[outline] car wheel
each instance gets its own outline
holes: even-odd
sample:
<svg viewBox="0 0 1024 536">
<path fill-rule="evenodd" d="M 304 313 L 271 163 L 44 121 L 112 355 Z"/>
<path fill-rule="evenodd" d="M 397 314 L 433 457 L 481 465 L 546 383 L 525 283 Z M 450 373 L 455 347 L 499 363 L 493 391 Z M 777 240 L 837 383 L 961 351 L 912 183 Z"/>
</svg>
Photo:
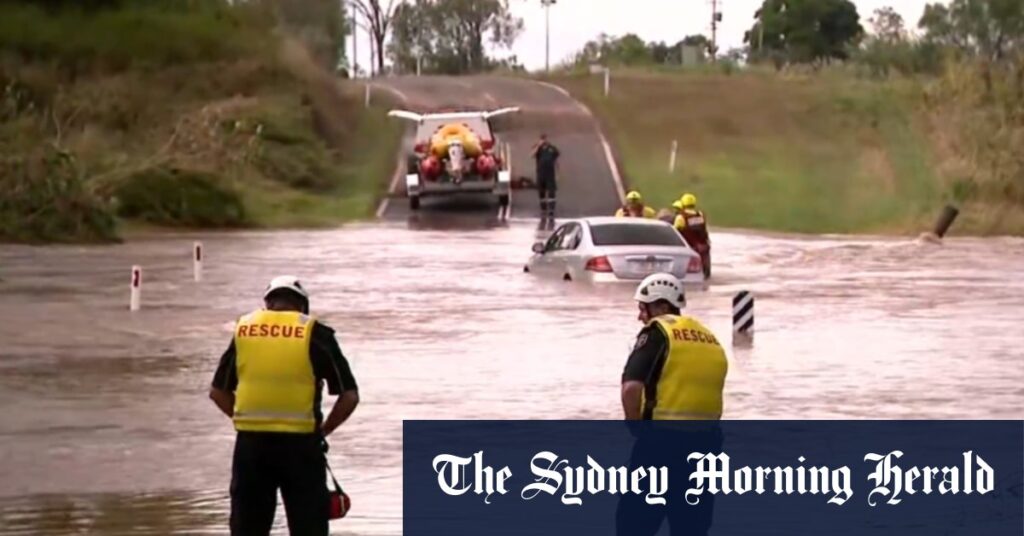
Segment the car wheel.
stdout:
<svg viewBox="0 0 1024 536">
<path fill-rule="evenodd" d="M 419 196 L 411 196 L 409 199 L 409 205 L 411 210 L 418 210 L 420 207 L 420 201 Z"/>
</svg>

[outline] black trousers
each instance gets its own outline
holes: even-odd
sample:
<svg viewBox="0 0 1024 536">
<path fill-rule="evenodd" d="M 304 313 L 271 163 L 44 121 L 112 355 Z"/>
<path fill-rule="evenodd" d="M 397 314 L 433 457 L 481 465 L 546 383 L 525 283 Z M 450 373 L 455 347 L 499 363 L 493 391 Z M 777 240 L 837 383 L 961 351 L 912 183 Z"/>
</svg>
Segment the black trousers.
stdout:
<svg viewBox="0 0 1024 536">
<path fill-rule="evenodd" d="M 270 534 L 276 511 L 278 489 L 283 499 L 290 535 L 327 536 L 329 524 L 329 495 L 326 483 L 325 455 L 322 449 L 320 435 L 252 432 L 238 432 L 236 440 L 232 467 L 230 528 L 232 536 L 264 536 Z"/>
<path fill-rule="evenodd" d="M 538 170 L 537 177 L 537 188 L 541 211 L 546 214 L 551 215 L 555 212 L 556 197 L 557 191 L 557 185 L 554 173 L 544 173 Z"/>
<path fill-rule="evenodd" d="M 670 536 L 707 536 L 712 525 L 714 508 L 714 496 L 707 492 L 701 495 L 696 505 L 688 505 L 682 492 L 667 495 L 667 505 L 657 506 L 647 504 L 641 495 L 627 494 L 622 496 L 616 509 L 616 535 L 621 536 L 653 536 L 658 533 L 662 525 L 668 521 Z M 692 431 L 680 432 L 673 430 L 661 431 L 651 427 L 644 428 L 633 447 L 630 459 L 630 467 L 666 466 L 677 482 L 685 482 L 690 470 L 686 457 L 689 452 L 720 452 L 723 445 L 723 434 L 717 425 L 712 424 Z"/>
</svg>

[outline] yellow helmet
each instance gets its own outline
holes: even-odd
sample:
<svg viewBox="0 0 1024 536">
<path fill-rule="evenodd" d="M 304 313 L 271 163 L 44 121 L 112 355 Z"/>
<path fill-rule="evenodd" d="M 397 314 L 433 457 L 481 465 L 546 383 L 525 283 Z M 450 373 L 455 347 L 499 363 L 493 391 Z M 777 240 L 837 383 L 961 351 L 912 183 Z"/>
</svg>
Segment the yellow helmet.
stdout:
<svg viewBox="0 0 1024 536">
<path fill-rule="evenodd" d="M 626 196 L 626 201 L 631 202 L 642 202 L 642 197 L 640 193 L 636 191 L 630 191 Z"/>
<path fill-rule="evenodd" d="M 688 193 L 683 195 L 680 201 L 683 207 L 693 207 L 697 205 L 697 198 L 692 194 Z"/>
<path fill-rule="evenodd" d="M 685 207 L 684 206 L 681 200 L 677 200 L 672 204 L 672 208 L 676 209 L 677 210 L 681 210 Z"/>
</svg>

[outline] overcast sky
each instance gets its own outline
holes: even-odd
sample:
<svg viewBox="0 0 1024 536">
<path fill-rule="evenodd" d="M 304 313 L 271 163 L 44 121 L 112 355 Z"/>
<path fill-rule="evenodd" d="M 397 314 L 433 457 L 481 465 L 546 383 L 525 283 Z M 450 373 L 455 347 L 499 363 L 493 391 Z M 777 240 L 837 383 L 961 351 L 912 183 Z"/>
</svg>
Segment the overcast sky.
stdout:
<svg viewBox="0 0 1024 536">
<path fill-rule="evenodd" d="M 615 36 L 633 32 L 648 41 L 677 42 L 687 35 L 703 33 L 710 36 L 711 0 L 559 0 L 550 9 L 550 56 L 552 66 L 568 58 L 587 42 L 603 32 Z M 545 14 L 540 0 L 510 0 L 514 14 L 523 19 L 525 28 L 512 50 L 529 70 L 543 69 L 545 61 Z M 718 0 L 724 18 L 719 27 L 719 47 L 722 52 L 743 45 L 743 34 L 752 26 L 756 9 L 762 4 L 762 0 Z M 865 26 L 876 8 L 890 5 L 903 15 L 909 29 L 914 29 L 928 0 L 854 0 Z M 359 41 L 359 64 L 365 66 L 369 59 L 369 42 L 361 35 Z M 510 52 L 504 51 L 498 54 L 506 57 Z"/>
</svg>

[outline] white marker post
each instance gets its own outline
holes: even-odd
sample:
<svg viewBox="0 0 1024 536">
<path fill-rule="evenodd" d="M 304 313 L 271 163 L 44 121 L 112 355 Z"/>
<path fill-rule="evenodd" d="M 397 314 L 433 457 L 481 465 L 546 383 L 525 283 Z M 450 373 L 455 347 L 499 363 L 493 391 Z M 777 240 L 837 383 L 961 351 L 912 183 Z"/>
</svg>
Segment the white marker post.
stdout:
<svg viewBox="0 0 1024 536">
<path fill-rule="evenodd" d="M 606 67 L 604 70 L 604 97 L 608 97 L 610 93 L 610 69 Z"/>
<path fill-rule="evenodd" d="M 141 266 L 133 265 L 131 271 L 130 294 L 130 303 L 129 305 L 130 311 L 136 311 L 140 310 L 141 304 L 141 294 L 142 272 Z"/>
<path fill-rule="evenodd" d="M 369 83 L 365 84 L 365 93 L 364 98 L 365 102 L 364 104 L 366 108 L 369 108 L 371 103 L 371 87 Z"/>
<path fill-rule="evenodd" d="M 753 343 L 754 327 L 754 296 L 748 291 L 740 291 L 733 299 L 733 346 L 749 345 Z"/>
<path fill-rule="evenodd" d="M 193 263 L 194 281 L 199 282 L 202 280 L 202 265 L 203 261 L 202 246 L 202 242 L 196 241 L 193 246 Z"/>
<path fill-rule="evenodd" d="M 677 156 L 678 146 L 677 140 L 673 140 L 671 145 L 671 149 L 669 163 L 669 172 L 673 173 L 675 172 Z"/>
</svg>

